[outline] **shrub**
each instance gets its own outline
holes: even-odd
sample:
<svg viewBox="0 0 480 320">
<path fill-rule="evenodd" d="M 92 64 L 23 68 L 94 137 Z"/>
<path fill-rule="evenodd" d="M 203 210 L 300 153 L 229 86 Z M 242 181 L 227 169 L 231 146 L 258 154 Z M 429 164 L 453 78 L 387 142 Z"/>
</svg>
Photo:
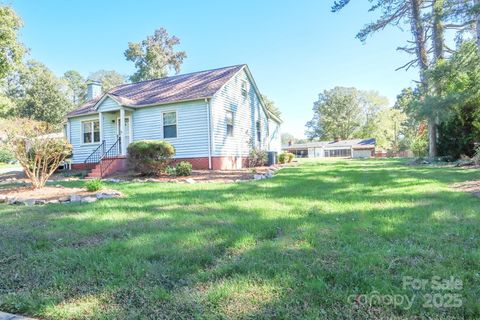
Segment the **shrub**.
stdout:
<svg viewBox="0 0 480 320">
<path fill-rule="evenodd" d="M 178 164 L 177 165 L 175 169 L 176 171 L 176 175 L 179 176 L 187 176 L 191 175 L 192 169 L 192 164 L 186 161 L 183 161 Z"/>
<path fill-rule="evenodd" d="M 421 134 L 416 136 L 413 140 L 411 144 L 411 149 L 413 153 L 416 157 L 424 157 L 428 155 L 428 138 L 426 134 Z"/>
<path fill-rule="evenodd" d="M 172 166 L 167 166 L 166 169 L 166 173 L 171 176 L 176 176 L 176 168 Z"/>
<path fill-rule="evenodd" d="M 85 182 L 85 189 L 86 187 L 87 191 L 92 192 L 97 191 L 103 188 L 103 184 L 101 180 L 99 179 L 92 179 Z"/>
<path fill-rule="evenodd" d="M 23 168 L 26 176 L 29 178 L 34 188 L 42 188 L 50 176 L 57 170 L 59 165 L 65 158 L 71 154 L 72 147 L 65 139 L 53 137 L 49 134 L 54 132 L 49 124 L 42 122 L 29 119 L 23 119 L 19 118 L 10 120 L 1 126 L 5 145 L 9 151 L 13 154 Z"/>
<path fill-rule="evenodd" d="M 174 147 L 169 143 L 165 141 L 143 140 L 131 143 L 128 147 L 128 164 L 136 171 L 145 175 L 159 175 L 165 172 L 168 164 L 175 153 Z"/>
<path fill-rule="evenodd" d="M 287 152 L 287 162 L 290 163 L 292 162 L 295 157 L 295 155 L 293 153 Z"/>
<path fill-rule="evenodd" d="M 279 155 L 278 160 L 281 164 L 289 163 L 292 162 L 295 157 L 296 156 L 292 153 L 288 152 L 284 152 Z"/>
<path fill-rule="evenodd" d="M 15 159 L 14 155 L 7 149 L 3 147 L 0 147 L 0 163 L 10 163 L 14 161 Z"/>
<path fill-rule="evenodd" d="M 264 166 L 267 162 L 268 156 L 267 151 L 257 148 L 252 148 L 249 154 L 248 163 L 249 163 L 249 167 L 253 167 Z"/>
</svg>

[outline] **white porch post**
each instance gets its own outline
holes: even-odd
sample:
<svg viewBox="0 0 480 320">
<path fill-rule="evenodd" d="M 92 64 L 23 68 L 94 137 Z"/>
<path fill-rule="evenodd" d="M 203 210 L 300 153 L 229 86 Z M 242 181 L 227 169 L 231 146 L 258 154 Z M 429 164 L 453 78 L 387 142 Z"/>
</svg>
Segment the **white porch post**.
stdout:
<svg viewBox="0 0 480 320">
<path fill-rule="evenodd" d="M 121 153 L 122 155 L 126 155 L 126 151 L 125 134 L 125 112 L 124 108 L 120 108 L 120 130 L 121 148 Z"/>
<path fill-rule="evenodd" d="M 99 112 L 99 127 L 100 143 L 104 142 L 103 141 L 103 135 L 104 137 L 103 130 L 103 113 L 101 112 Z"/>
</svg>

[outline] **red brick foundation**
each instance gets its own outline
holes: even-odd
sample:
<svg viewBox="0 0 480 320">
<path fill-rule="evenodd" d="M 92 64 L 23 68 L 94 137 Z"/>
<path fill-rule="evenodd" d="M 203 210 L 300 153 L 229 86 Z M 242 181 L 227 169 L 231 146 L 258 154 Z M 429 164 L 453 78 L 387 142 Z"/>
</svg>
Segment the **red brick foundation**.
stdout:
<svg viewBox="0 0 480 320">
<path fill-rule="evenodd" d="M 248 166 L 248 157 L 232 156 L 226 156 L 220 157 L 215 155 L 212 159 L 212 170 L 234 170 L 244 168 Z M 209 161 L 208 157 L 198 157 L 196 158 L 177 158 L 172 161 L 171 165 L 175 165 L 182 161 L 186 161 L 192 164 L 193 169 L 200 170 L 209 170 Z M 115 172 L 122 171 L 127 169 L 127 162 L 125 158 L 121 158 L 122 161 L 117 161 L 111 165 L 115 167 Z M 88 170 L 93 168 L 89 165 L 82 163 L 77 164 L 72 164 L 72 169 L 79 170 Z M 114 172 L 109 172 L 110 174 Z"/>
<path fill-rule="evenodd" d="M 211 158 L 212 164 L 212 170 L 234 170 L 243 168 L 248 166 L 248 158 L 244 157 L 236 156 L 227 156 L 221 157 L 215 156 Z M 209 161 L 208 157 L 199 157 L 197 158 L 178 158 L 173 161 L 173 165 L 174 165 L 182 161 L 186 161 L 192 164 L 193 169 L 200 170 L 208 170 Z"/>
</svg>

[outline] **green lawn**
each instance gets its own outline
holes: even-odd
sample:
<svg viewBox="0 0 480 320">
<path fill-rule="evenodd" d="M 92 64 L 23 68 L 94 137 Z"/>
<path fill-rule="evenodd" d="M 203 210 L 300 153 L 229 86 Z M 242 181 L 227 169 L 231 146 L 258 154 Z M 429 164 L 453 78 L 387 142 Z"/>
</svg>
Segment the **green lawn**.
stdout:
<svg viewBox="0 0 480 320">
<path fill-rule="evenodd" d="M 451 183 L 480 178 L 480 171 L 449 168 L 408 167 L 399 160 L 340 160 L 320 162 L 305 161 L 301 166 L 282 170 L 273 179 L 239 184 L 189 184 L 123 183 L 111 185 L 125 193 L 128 197 L 89 204 L 53 205 L 31 208 L 0 205 L 0 310 L 51 319 L 112 318 L 185 318 L 261 318 L 308 319 L 420 317 L 447 318 L 480 318 L 480 198 L 448 188 Z M 450 291 L 435 291 L 430 287 L 420 290 L 401 286 L 405 276 L 422 279 L 457 277 L 462 280 L 462 288 Z M 458 294 L 462 297 L 462 307 L 425 307 L 427 294 L 437 294 L 448 303 L 449 295 Z M 410 309 L 406 304 L 393 306 L 386 300 L 371 299 L 375 294 L 405 296 L 414 299 Z M 353 302 L 352 297 L 369 294 L 370 299 Z"/>
</svg>

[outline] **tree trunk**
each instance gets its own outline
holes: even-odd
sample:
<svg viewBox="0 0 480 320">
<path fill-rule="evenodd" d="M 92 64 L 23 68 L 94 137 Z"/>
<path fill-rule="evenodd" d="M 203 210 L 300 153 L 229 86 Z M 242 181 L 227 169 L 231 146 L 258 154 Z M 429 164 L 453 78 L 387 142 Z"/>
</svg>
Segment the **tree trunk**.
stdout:
<svg viewBox="0 0 480 320">
<path fill-rule="evenodd" d="M 422 0 L 410 0 L 411 10 L 411 29 L 416 45 L 416 52 L 420 73 L 420 80 L 423 91 L 426 95 L 428 91 L 428 86 L 425 75 L 428 68 L 428 60 L 426 46 L 426 42 L 425 31 L 421 14 L 421 10 Z M 437 154 L 436 141 L 436 132 L 435 117 L 428 117 L 429 156 L 434 158 Z"/>
<path fill-rule="evenodd" d="M 444 30 L 443 26 L 444 6 L 444 0 L 434 0 L 432 4 L 433 30 L 432 38 L 433 46 L 434 65 L 438 64 L 442 60 L 444 59 Z M 432 109 L 432 113 L 429 117 L 428 121 L 429 143 L 429 157 L 435 157 L 438 155 L 437 150 L 437 129 L 438 117 Z M 438 84 L 434 83 L 434 89 L 436 95 L 440 96 L 442 90 Z"/>
</svg>

